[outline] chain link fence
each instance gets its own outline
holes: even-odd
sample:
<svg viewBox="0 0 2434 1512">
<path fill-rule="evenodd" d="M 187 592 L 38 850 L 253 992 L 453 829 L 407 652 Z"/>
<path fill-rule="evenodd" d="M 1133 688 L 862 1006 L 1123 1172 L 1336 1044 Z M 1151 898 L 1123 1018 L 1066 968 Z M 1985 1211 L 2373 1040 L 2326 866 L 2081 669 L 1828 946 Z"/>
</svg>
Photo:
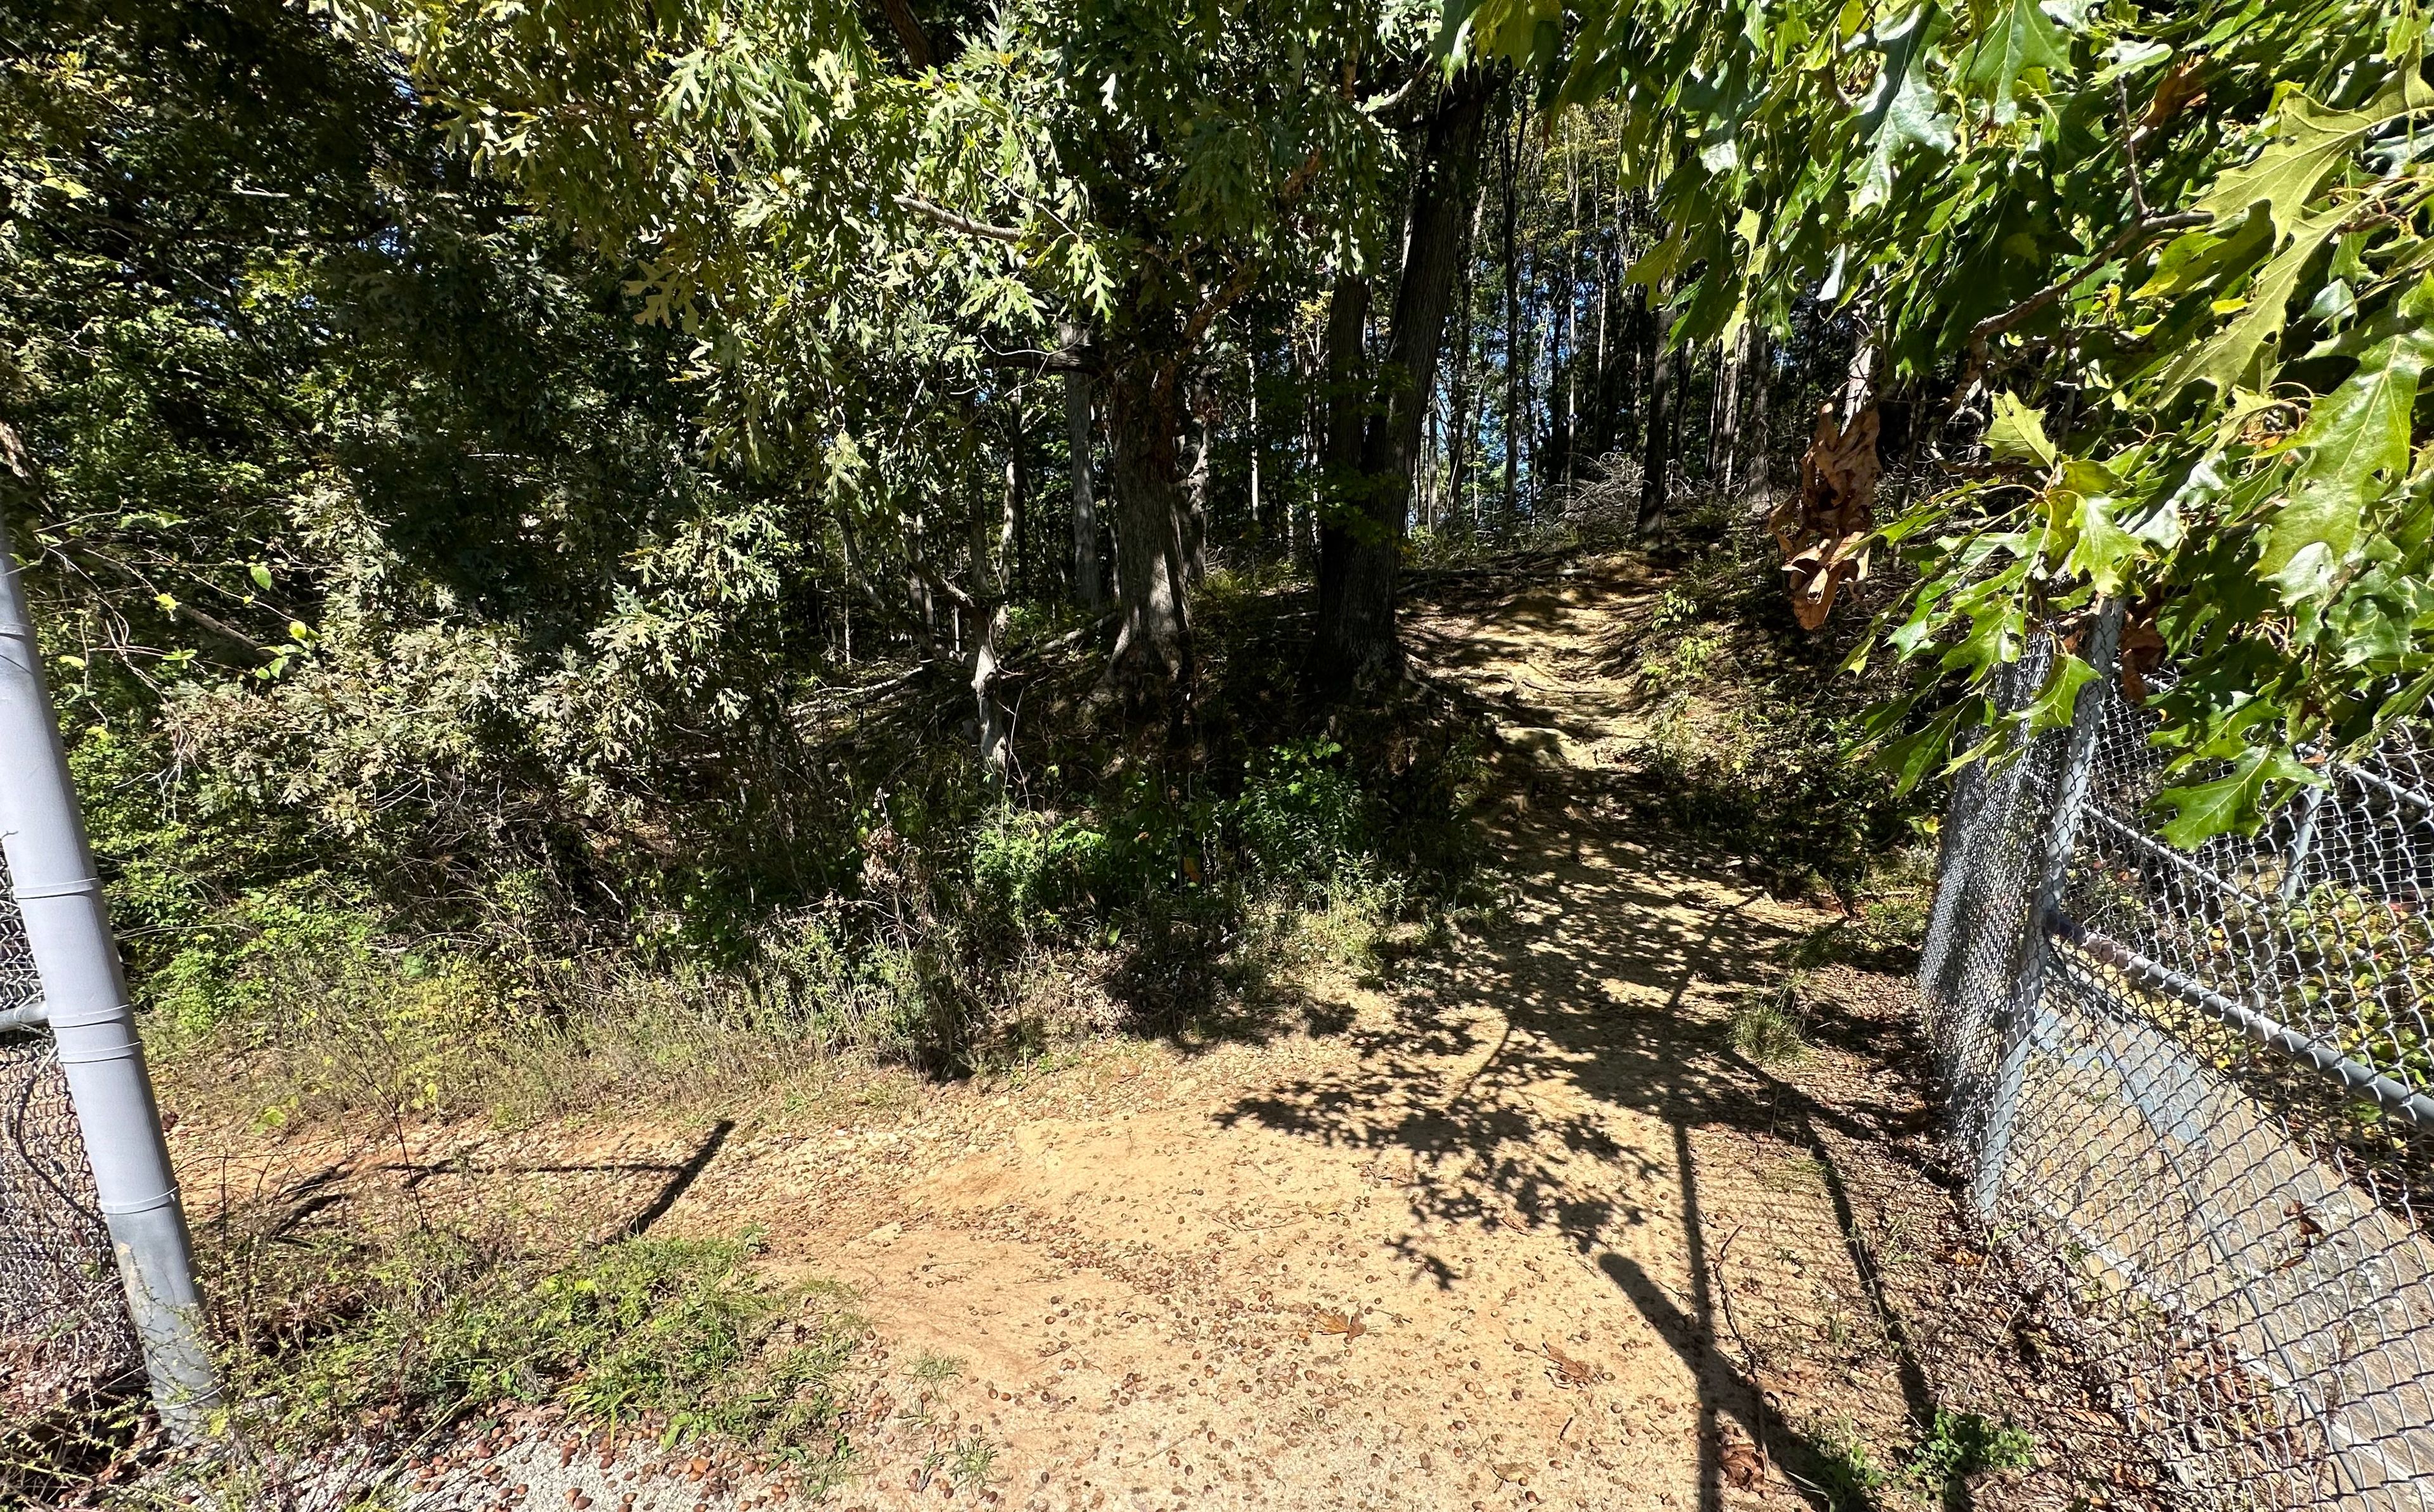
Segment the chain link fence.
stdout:
<svg viewBox="0 0 2434 1512">
<path fill-rule="evenodd" d="M 119 1383 L 141 1369 L 141 1359 L 77 1128 L 49 1035 L 37 1028 L 0 1029 L 0 1425 L 37 1419 L 68 1397 Z M 41 993 L 22 923 L 10 896 L 6 862 L 0 860 L 0 1010 L 18 1008 Z"/>
<path fill-rule="evenodd" d="M 2009 765 L 1967 769 L 1956 784 L 1920 980 L 1951 1098 L 1950 1124 L 1990 1228 L 2069 1298 L 2112 1350 L 2112 1410 L 2170 1464 L 2191 1506 L 2434 1512 L 2434 757 L 2404 739 L 2360 764 L 2319 763 L 2325 784 L 2281 809 L 2256 838 L 2224 837 L 2185 853 L 2151 830 L 2161 760 L 2146 744 L 2154 719 L 2108 682 L 2088 690 L 2074 727 L 2043 737 Z M 2040 643 L 2012 670 L 2006 705 L 2017 709 L 2042 684 L 2052 649 Z"/>
</svg>

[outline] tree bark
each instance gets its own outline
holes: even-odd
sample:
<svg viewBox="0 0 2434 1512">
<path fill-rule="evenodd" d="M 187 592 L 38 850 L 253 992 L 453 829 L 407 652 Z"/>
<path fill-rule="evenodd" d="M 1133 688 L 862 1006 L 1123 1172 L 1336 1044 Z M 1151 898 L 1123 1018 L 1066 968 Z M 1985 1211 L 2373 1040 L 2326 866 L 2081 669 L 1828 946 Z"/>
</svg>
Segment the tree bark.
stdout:
<svg viewBox="0 0 2434 1512">
<path fill-rule="evenodd" d="M 1730 498 L 1733 485 L 1733 472 L 1740 454 L 1740 384 L 1746 359 L 1751 323 L 1744 324 L 1728 348 L 1720 353 L 1711 415 L 1707 451 L 1708 477 L 1719 498 Z"/>
<path fill-rule="evenodd" d="M 1579 246 L 1581 177 L 1575 156 L 1568 156 L 1566 173 L 1569 199 L 1568 219 L 1569 237 L 1566 248 L 1564 285 L 1565 290 L 1564 344 L 1567 365 L 1561 475 L 1568 490 L 1574 484 L 1579 414 Z"/>
<path fill-rule="evenodd" d="M 1323 549 L 1314 665 L 1323 685 L 1342 688 L 1400 672 L 1401 654 L 1395 634 L 1394 595 L 1426 416 L 1432 403 L 1448 305 L 1462 246 L 1463 214 L 1477 162 L 1484 109 L 1499 80 L 1475 69 L 1456 78 L 1431 122 L 1413 170 L 1403 261 L 1390 329 L 1380 404 L 1366 426 L 1361 459 L 1360 511 L 1328 541 L 1336 560 L 1330 572 Z"/>
<path fill-rule="evenodd" d="M 1523 362 L 1517 241 L 1517 189 L 1520 123 L 1517 120 L 1508 121 L 1502 143 L 1501 244 L 1505 321 L 1504 337 L 1505 379 L 1502 412 L 1503 467 L 1503 511 L 1508 521 L 1517 514 L 1521 366 Z"/>
<path fill-rule="evenodd" d="M 1321 609 L 1340 597 L 1350 558 L 1345 544 L 1350 520 L 1362 518 L 1361 468 L 1370 392 L 1365 336 L 1372 293 L 1364 277 L 1347 270 L 1339 272 L 1330 294 L 1322 357 L 1324 407 L 1319 443 L 1314 528 L 1316 538 L 1315 590 Z"/>
<path fill-rule="evenodd" d="M 1113 457 L 1114 517 L 1119 631 L 1103 687 L 1133 703 L 1160 701 L 1169 690 L 1188 684 L 1193 671 L 1185 548 L 1185 506 L 1175 445 L 1182 418 L 1173 380 L 1161 382 L 1144 358 L 1111 373 L 1106 385 L 1106 416 Z"/>
<path fill-rule="evenodd" d="M 1092 487 L 1093 396 L 1091 379 L 1083 372 L 1067 372 L 1063 380 L 1071 481 L 1071 567 L 1073 598 L 1086 608 L 1097 609 L 1106 599 L 1098 545 L 1098 520 Z M 1060 344 L 1069 349 L 1081 344 L 1080 328 L 1068 323 L 1060 331 Z"/>
<path fill-rule="evenodd" d="M 1478 240 L 1485 205 L 1484 187 L 1475 187 L 1464 244 L 1458 262 L 1459 274 L 1454 296 L 1458 320 L 1454 339 L 1455 366 L 1448 405 L 1447 517 L 1463 510 L 1472 491 L 1471 478 L 1477 443 L 1478 373 L 1474 339 L 1473 281 Z"/>
<path fill-rule="evenodd" d="M 1209 527 L 1209 486 L 1213 440 L 1217 414 L 1214 394 L 1195 387 L 1190 421 L 1193 427 L 1192 463 L 1186 480 L 1187 512 L 1184 547 L 1185 578 L 1189 587 L 1196 589 L 1206 579 Z"/>
<path fill-rule="evenodd" d="M 1764 327 L 1752 321 L 1747 363 L 1742 377 L 1743 393 L 1741 425 L 1744 453 L 1735 471 L 1738 499 L 1764 498 L 1771 490 L 1771 461 L 1769 399 L 1774 365 L 1772 337 Z"/>
<path fill-rule="evenodd" d="M 1029 566 L 1030 552 L 1026 497 L 1028 478 L 1022 452 L 1022 436 L 1019 425 L 1014 434 L 1009 436 L 1006 467 L 1007 508 L 1011 518 L 1012 541 L 1012 597 L 1025 597 L 1031 576 Z"/>
<path fill-rule="evenodd" d="M 1637 530 L 1642 537 L 1653 536 L 1664 524 L 1668 509 L 1673 448 L 1671 416 L 1679 407 L 1680 367 L 1678 355 L 1665 335 L 1662 312 L 1665 300 L 1661 297 L 1649 299 L 1653 350 L 1643 409 L 1642 465 L 1643 478 Z"/>
<path fill-rule="evenodd" d="M 993 544 L 983 511 L 975 510 L 972 529 L 973 574 L 976 592 L 969 684 L 976 705 L 979 754 L 985 780 L 993 793 L 1003 794 L 1011 771 L 1010 734 L 996 690 L 1001 670 L 1001 647 L 1008 618 L 1008 595 L 1005 566 L 1016 546 L 1020 493 L 1018 467 L 1010 456 L 1006 470 L 1007 485 Z"/>
<path fill-rule="evenodd" d="M 881 0 L 881 9 L 916 72 L 927 71 L 935 64 L 938 53 L 932 40 L 914 13 L 907 0 Z"/>
<path fill-rule="evenodd" d="M 1248 409 L 1246 442 L 1248 456 L 1248 504 L 1253 536 L 1260 541 L 1261 554 L 1266 552 L 1267 523 L 1262 517 L 1261 480 L 1261 436 L 1259 407 L 1258 331 L 1254 325 L 1245 348 L 1246 372 L 1245 392 Z"/>
</svg>

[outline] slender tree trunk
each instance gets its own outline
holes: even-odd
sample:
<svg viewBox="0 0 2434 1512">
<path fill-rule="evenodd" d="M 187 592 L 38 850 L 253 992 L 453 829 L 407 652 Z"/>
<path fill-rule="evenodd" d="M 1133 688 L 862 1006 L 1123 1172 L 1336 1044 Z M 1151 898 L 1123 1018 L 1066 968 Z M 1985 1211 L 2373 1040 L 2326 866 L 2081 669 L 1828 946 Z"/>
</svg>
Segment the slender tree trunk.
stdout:
<svg viewBox="0 0 2434 1512">
<path fill-rule="evenodd" d="M 1020 426 L 1009 439 L 1006 467 L 1007 506 L 1012 521 L 1012 596 L 1020 600 L 1027 591 L 1030 580 L 1026 495 L 1027 489 L 1027 470 L 1024 465 L 1021 432 Z"/>
<path fill-rule="evenodd" d="M 1256 326 L 1246 345 L 1246 395 L 1248 410 L 1246 442 L 1248 453 L 1248 501 L 1253 535 L 1261 542 L 1260 550 L 1263 556 L 1268 549 L 1265 543 L 1269 534 L 1261 510 L 1261 443 L 1259 404 L 1259 374 Z"/>
<path fill-rule="evenodd" d="M 1476 69 L 1459 77 L 1427 128 L 1426 140 L 1414 163 L 1403 261 L 1387 346 L 1381 404 L 1367 425 L 1362 451 L 1363 506 L 1357 529 L 1341 532 L 1334 542 L 1341 564 L 1333 573 L 1322 568 L 1315 659 L 1322 682 L 1340 688 L 1400 671 L 1400 650 L 1395 636 L 1394 596 L 1426 412 L 1432 406 L 1449 297 L 1462 247 L 1462 219 L 1479 153 L 1483 113 L 1496 81 Z"/>
<path fill-rule="evenodd" d="M 1470 486 L 1473 437 L 1470 419 L 1477 377 L 1471 346 L 1472 325 L 1469 308 L 1470 281 L 1469 256 L 1463 257 L 1454 298 L 1460 318 L 1451 345 L 1454 361 L 1447 408 L 1446 467 L 1444 499 L 1439 514 L 1441 522 L 1465 513 Z"/>
<path fill-rule="evenodd" d="M 1736 467 L 1737 492 L 1740 500 L 1762 498 L 1771 492 L 1771 458 L 1769 402 L 1774 365 L 1771 332 L 1754 320 L 1751 325 L 1747 365 L 1742 378 L 1743 393 L 1741 429 L 1743 439 L 1742 460 Z"/>
<path fill-rule="evenodd" d="M 1521 125 L 1517 113 L 1509 110 L 1502 147 L 1501 253 L 1504 286 L 1504 334 L 1505 378 L 1502 412 L 1503 451 L 1503 512 L 1508 520 L 1517 517 L 1520 411 L 1523 352 L 1517 243 L 1517 185 Z"/>
<path fill-rule="evenodd" d="M 1099 527 L 1091 476 L 1091 457 L 1094 428 L 1092 382 L 1087 373 L 1068 372 L 1063 380 L 1071 481 L 1071 566 L 1073 599 L 1087 608 L 1097 609 L 1106 598 L 1098 543 Z M 1082 332 L 1079 327 L 1069 323 L 1060 329 L 1060 343 L 1069 350 L 1082 344 Z"/>
<path fill-rule="evenodd" d="M 1477 428 L 1474 416 L 1479 388 L 1479 365 L 1475 349 L 1474 271 L 1486 195 L 1483 185 L 1474 188 L 1471 211 L 1460 257 L 1455 303 L 1459 320 L 1453 343 L 1455 364 L 1447 418 L 1448 428 L 1445 517 L 1462 513 L 1473 489 L 1471 475 L 1475 465 Z"/>
<path fill-rule="evenodd" d="M 1752 323 L 1745 322 L 1719 361 L 1707 451 L 1707 470 L 1718 498 L 1730 498 L 1733 484 L 1732 473 L 1740 453 L 1740 388 Z"/>
<path fill-rule="evenodd" d="M 1628 309 L 1631 338 L 1629 382 L 1634 442 L 1644 451 L 1650 432 L 1656 365 L 1656 348 L 1661 332 L 1647 286 L 1636 283 Z"/>
<path fill-rule="evenodd" d="M 1664 524 L 1669 505 L 1673 447 L 1671 415 L 1679 409 L 1680 362 L 1672 345 L 1664 339 L 1662 314 L 1663 297 L 1649 300 L 1654 319 L 1649 380 L 1644 403 L 1642 463 L 1643 478 L 1637 530 L 1644 537 L 1654 535 Z"/>
<path fill-rule="evenodd" d="M 1330 293 L 1323 359 L 1325 409 L 1316 487 L 1316 590 L 1321 615 L 1343 592 L 1343 575 L 1349 566 L 1348 536 L 1363 517 L 1360 471 L 1369 390 L 1365 336 L 1371 295 L 1365 277 L 1341 270 Z"/>
<path fill-rule="evenodd" d="M 937 654 L 935 608 L 931 587 L 918 568 L 926 550 L 926 533 L 922 514 L 917 510 L 912 517 L 909 535 L 906 577 L 908 606 L 911 612 L 917 652 L 924 660 L 934 660 Z"/>
<path fill-rule="evenodd" d="M 1206 580 L 1208 538 L 1210 526 L 1208 495 L 1213 432 L 1213 396 L 1195 394 L 1191 417 L 1194 432 L 1192 465 L 1186 479 L 1187 524 L 1185 542 L 1185 576 L 1188 586 L 1195 589 Z"/>
<path fill-rule="evenodd" d="M 1008 618 L 1008 597 L 1004 567 L 1017 546 L 1020 504 L 1019 467 L 1010 456 L 1006 470 L 1007 485 L 993 543 L 983 512 L 975 510 L 972 532 L 975 601 L 969 684 L 975 702 L 979 734 L 979 754 L 985 780 L 993 792 L 1003 793 L 1011 768 L 1010 735 L 998 696 L 1002 643 Z"/>
<path fill-rule="evenodd" d="M 1568 231 L 1565 262 L 1565 348 L 1567 360 L 1562 475 L 1568 488 L 1574 483 L 1579 413 L 1579 286 L 1581 177 L 1575 156 L 1568 156 L 1566 173 L 1568 194 Z"/>
<path fill-rule="evenodd" d="M 1591 428 L 1593 450 L 1601 457 L 1610 448 L 1611 402 L 1609 388 L 1609 328 L 1612 301 L 1611 255 L 1602 237 L 1596 250 L 1596 292 L 1597 308 L 1595 358 L 1592 368 L 1591 401 L 1594 416 Z"/>
<path fill-rule="evenodd" d="M 1188 683 L 1193 671 L 1184 535 L 1185 505 L 1174 442 L 1183 422 L 1173 378 L 1154 374 L 1144 357 L 1110 373 L 1104 388 L 1113 468 L 1119 630 L 1105 686 L 1131 701 L 1159 700 L 1171 689 Z"/>
</svg>

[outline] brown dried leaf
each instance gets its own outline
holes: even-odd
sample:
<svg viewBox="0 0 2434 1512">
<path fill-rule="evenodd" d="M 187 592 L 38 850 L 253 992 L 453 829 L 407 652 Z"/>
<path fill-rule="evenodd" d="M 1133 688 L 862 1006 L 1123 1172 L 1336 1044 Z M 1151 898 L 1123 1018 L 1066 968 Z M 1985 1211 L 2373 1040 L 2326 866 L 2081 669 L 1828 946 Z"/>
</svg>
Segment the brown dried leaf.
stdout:
<svg viewBox="0 0 2434 1512">
<path fill-rule="evenodd" d="M 1739 1489 L 1747 1490 L 1756 1488 L 1764 1479 L 1764 1464 L 1753 1446 L 1734 1439 L 1721 1446 L 1719 1460 L 1725 1478 L 1730 1485 Z"/>
<path fill-rule="evenodd" d="M 1833 404 L 1822 405 L 1811 444 L 1800 461 L 1801 492 L 1775 510 L 1768 522 L 1795 581 L 1791 595 L 1796 617 L 1810 631 L 1822 626 L 1843 582 L 1867 574 L 1866 544 L 1873 535 L 1873 501 L 1881 471 L 1877 450 L 1881 422 L 1873 404 L 1860 412 L 1846 427 L 1838 420 Z"/>
<path fill-rule="evenodd" d="M 1563 1382 L 1575 1385 L 1586 1385 L 1593 1383 L 1598 1375 L 1596 1369 L 1587 1362 L 1568 1356 L 1550 1343 L 1542 1348 Z"/>
<path fill-rule="evenodd" d="M 1344 1336 L 1348 1340 L 1363 1335 L 1367 1330 L 1359 1314 L 1349 1315 L 1330 1310 L 1318 1310 L 1312 1314 L 1312 1326 L 1320 1334 Z"/>
<path fill-rule="evenodd" d="M 2202 81 L 2207 59 L 2204 54 L 2189 54 L 2177 60 L 2158 82 L 2153 95 L 2138 125 L 2138 131 L 2143 136 L 2158 131 L 2185 110 L 2203 104 L 2207 96 Z"/>
</svg>

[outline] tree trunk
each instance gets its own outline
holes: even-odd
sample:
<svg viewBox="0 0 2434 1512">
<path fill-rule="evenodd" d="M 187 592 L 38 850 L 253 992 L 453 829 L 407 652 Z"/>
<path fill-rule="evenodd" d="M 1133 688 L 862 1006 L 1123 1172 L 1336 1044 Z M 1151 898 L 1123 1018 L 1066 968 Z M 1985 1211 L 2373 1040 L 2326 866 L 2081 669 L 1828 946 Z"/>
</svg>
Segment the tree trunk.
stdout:
<svg viewBox="0 0 2434 1512">
<path fill-rule="evenodd" d="M 1568 156 L 1566 174 L 1569 199 L 1568 217 L 1569 237 L 1567 243 L 1564 278 L 1565 310 L 1566 394 L 1561 474 L 1568 490 L 1574 483 L 1579 413 L 1579 266 L 1580 191 L 1581 178 L 1576 158 Z"/>
<path fill-rule="evenodd" d="M 1006 466 L 1007 506 L 1011 521 L 1013 550 L 1011 596 L 1019 599 L 1025 596 L 1030 579 L 1029 563 L 1030 553 L 1026 501 L 1027 473 L 1023 460 L 1021 433 L 1019 424 L 1009 439 Z"/>
<path fill-rule="evenodd" d="M 1314 665 L 1323 683 L 1339 688 L 1400 671 L 1400 650 L 1395 636 L 1394 594 L 1426 416 L 1432 403 L 1448 303 L 1462 247 L 1463 214 L 1479 152 L 1483 113 L 1496 80 L 1476 69 L 1459 78 L 1427 128 L 1426 140 L 1414 164 L 1403 263 L 1390 329 L 1380 411 L 1369 418 L 1362 451 L 1361 513 L 1330 541 L 1338 560 L 1330 572 L 1323 553 Z"/>
<path fill-rule="evenodd" d="M 1071 481 L 1071 543 L 1072 590 L 1075 601 L 1086 608 L 1098 609 L 1106 597 L 1098 544 L 1099 528 L 1091 477 L 1091 456 L 1094 427 L 1092 383 L 1088 374 L 1069 371 L 1063 380 Z M 1070 350 L 1081 344 L 1082 331 L 1070 322 L 1060 329 L 1060 344 Z"/>
<path fill-rule="evenodd" d="M 1503 451 L 1503 510 L 1508 521 L 1517 515 L 1522 348 L 1517 243 L 1517 189 L 1520 123 L 1510 119 L 1502 143 L 1501 252 L 1504 287 L 1504 337 L 1505 379 L 1502 414 Z"/>
<path fill-rule="evenodd" d="M 1478 239 L 1485 204 L 1484 187 L 1474 188 L 1470 216 L 1458 263 L 1459 273 L 1454 301 L 1459 319 L 1454 338 L 1455 368 L 1450 388 L 1447 419 L 1448 428 L 1445 518 L 1462 511 L 1470 493 L 1478 429 L 1474 418 L 1479 386 L 1474 347 L 1473 279 Z"/>
<path fill-rule="evenodd" d="M 1267 524 L 1261 515 L 1261 442 L 1260 423 L 1257 331 L 1255 326 L 1246 346 L 1246 395 L 1248 409 L 1246 442 L 1248 453 L 1248 504 L 1253 536 L 1260 542 L 1260 550 L 1262 556 L 1266 554 Z"/>
<path fill-rule="evenodd" d="M 1595 355 L 1591 370 L 1591 443 L 1594 455 L 1602 457 L 1610 448 L 1611 402 L 1609 388 L 1609 327 L 1612 311 L 1611 252 L 1601 235 L 1595 251 L 1597 313 Z"/>
<path fill-rule="evenodd" d="M 1321 614 L 1343 591 L 1342 574 L 1348 569 L 1347 534 L 1363 517 L 1361 467 L 1369 392 L 1365 336 L 1371 295 L 1365 277 L 1341 270 L 1330 293 L 1322 363 L 1325 406 L 1319 450 L 1314 518 L 1316 539 L 1316 594 Z"/>
<path fill-rule="evenodd" d="M 1019 504 L 1019 469 L 1010 456 L 1007 468 L 1007 487 L 994 544 L 982 512 L 975 510 L 972 532 L 975 603 L 969 684 L 976 705 L 979 754 L 985 780 L 993 793 L 1003 794 L 1011 769 L 1010 734 L 997 694 L 1002 642 L 1009 616 L 1005 565 L 1016 546 Z"/>
<path fill-rule="evenodd" d="M 1185 560 L 1185 506 L 1174 443 L 1183 420 L 1172 381 L 1161 382 L 1142 359 L 1109 375 L 1105 389 L 1112 455 L 1119 630 L 1104 687 L 1131 702 L 1160 701 L 1171 690 L 1189 682 L 1193 670 Z"/>
<path fill-rule="evenodd" d="M 1729 344 L 1720 343 L 1711 401 L 1706 462 L 1708 480 L 1720 496 L 1729 489 L 1731 460 L 1737 455 L 1738 383 L 1740 363 L 1747 327 Z"/>
<path fill-rule="evenodd" d="M 1643 477 L 1637 524 L 1638 535 L 1652 537 L 1664 524 L 1668 508 L 1673 448 L 1671 415 L 1679 409 L 1680 362 L 1671 343 L 1665 339 L 1662 312 L 1665 301 L 1661 297 L 1650 299 L 1653 348 L 1643 407 L 1642 466 Z"/>
<path fill-rule="evenodd" d="M 1186 480 L 1187 513 L 1184 546 L 1185 579 L 1189 587 L 1196 589 L 1206 578 L 1209 522 L 1209 484 L 1215 413 L 1213 395 L 1195 392 L 1191 419 L 1194 432 L 1192 465 Z"/>
<path fill-rule="evenodd" d="M 1764 327 L 1753 320 L 1750 329 L 1748 358 L 1742 378 L 1742 457 L 1734 469 L 1738 500 L 1762 498 L 1771 492 L 1771 461 L 1769 399 L 1774 365 L 1772 337 Z"/>
</svg>

